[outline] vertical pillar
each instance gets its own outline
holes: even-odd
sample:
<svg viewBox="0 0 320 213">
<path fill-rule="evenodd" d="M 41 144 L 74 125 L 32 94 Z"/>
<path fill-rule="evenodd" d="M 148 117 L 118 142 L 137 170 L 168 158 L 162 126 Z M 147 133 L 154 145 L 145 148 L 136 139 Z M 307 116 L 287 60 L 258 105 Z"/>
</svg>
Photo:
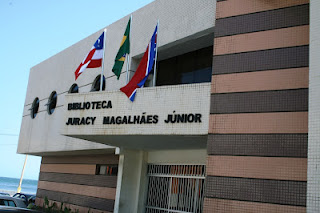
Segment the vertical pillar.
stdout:
<svg viewBox="0 0 320 213">
<path fill-rule="evenodd" d="M 144 206 L 144 193 L 146 168 L 146 153 L 140 150 L 135 150 L 121 149 L 120 151 L 119 160 L 118 175 L 116 197 L 114 211 L 115 213 L 128 212 L 143 212 Z"/>
<path fill-rule="evenodd" d="M 309 78 L 309 124 L 308 147 L 308 170 L 307 203 L 307 212 L 318 212 L 320 208 L 320 59 L 320 12 L 320 0 L 310 0 L 310 48 L 309 53 L 310 57 Z"/>
</svg>

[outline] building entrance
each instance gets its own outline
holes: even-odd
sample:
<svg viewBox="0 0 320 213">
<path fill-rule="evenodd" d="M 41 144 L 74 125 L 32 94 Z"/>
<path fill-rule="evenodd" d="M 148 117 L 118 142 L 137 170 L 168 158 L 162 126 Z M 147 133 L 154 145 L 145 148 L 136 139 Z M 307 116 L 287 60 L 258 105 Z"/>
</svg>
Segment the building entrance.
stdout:
<svg viewBox="0 0 320 213">
<path fill-rule="evenodd" d="M 147 172 L 148 178 L 148 187 L 147 196 L 146 213 L 162 213 L 166 212 L 173 213 L 179 212 L 180 213 L 198 213 L 202 212 L 203 206 L 203 201 L 205 178 L 205 165 L 161 165 L 149 164 Z"/>
</svg>

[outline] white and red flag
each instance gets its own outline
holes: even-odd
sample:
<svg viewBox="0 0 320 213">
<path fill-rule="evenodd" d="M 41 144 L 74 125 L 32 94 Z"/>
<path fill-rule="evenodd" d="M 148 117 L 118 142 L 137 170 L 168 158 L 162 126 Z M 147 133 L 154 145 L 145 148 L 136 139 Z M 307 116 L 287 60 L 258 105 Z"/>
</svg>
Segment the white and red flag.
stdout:
<svg viewBox="0 0 320 213">
<path fill-rule="evenodd" d="M 77 79 L 82 72 L 87 68 L 96 68 L 101 67 L 102 63 L 103 56 L 104 52 L 104 31 L 94 44 L 90 51 L 85 58 L 78 67 L 75 72 L 75 80 L 77 80 Z"/>
<path fill-rule="evenodd" d="M 120 89 L 122 92 L 126 94 L 129 99 L 133 102 L 134 100 L 137 88 L 139 88 L 143 87 L 151 71 L 153 66 L 156 59 L 157 45 L 157 33 L 158 25 L 157 25 L 150 41 L 137 69 L 134 75 L 128 84 Z"/>
</svg>

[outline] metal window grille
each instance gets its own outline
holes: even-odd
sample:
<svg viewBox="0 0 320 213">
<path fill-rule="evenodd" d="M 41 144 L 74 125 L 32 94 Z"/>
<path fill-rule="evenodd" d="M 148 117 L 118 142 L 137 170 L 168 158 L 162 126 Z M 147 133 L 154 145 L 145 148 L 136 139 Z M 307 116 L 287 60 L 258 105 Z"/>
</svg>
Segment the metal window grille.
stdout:
<svg viewBox="0 0 320 213">
<path fill-rule="evenodd" d="M 201 213 L 202 211 L 203 205 L 205 177 L 205 165 L 160 165 L 148 164 L 148 185 L 146 209 L 146 213 Z"/>
</svg>

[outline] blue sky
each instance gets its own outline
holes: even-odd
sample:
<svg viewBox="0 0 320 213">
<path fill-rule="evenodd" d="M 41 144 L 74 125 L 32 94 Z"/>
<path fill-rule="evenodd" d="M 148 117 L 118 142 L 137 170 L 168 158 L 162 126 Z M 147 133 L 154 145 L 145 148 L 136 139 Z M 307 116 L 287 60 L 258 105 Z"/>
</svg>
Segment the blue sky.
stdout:
<svg viewBox="0 0 320 213">
<path fill-rule="evenodd" d="M 102 0 L 91 0 L 89 1 L 81 0 L 0 0 L 0 24 L 1 28 L 0 39 L 0 63 L 1 61 L 0 94 L 0 176 L 5 177 L 21 178 L 20 177 L 25 155 L 16 154 L 18 139 L 30 68 L 48 58 L 95 32 L 151 2 L 153 0 L 124 0 L 120 1 Z M 41 157 L 29 156 L 26 167 L 24 177 L 27 179 L 38 179 Z"/>
</svg>

